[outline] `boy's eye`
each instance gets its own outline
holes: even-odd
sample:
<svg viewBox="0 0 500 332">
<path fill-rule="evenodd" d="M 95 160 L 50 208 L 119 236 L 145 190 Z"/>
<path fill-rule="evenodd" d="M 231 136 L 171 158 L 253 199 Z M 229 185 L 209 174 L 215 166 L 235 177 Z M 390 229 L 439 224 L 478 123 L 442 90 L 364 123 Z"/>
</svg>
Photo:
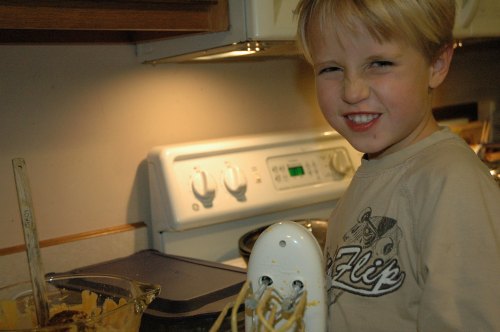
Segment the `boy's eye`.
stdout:
<svg viewBox="0 0 500 332">
<path fill-rule="evenodd" d="M 334 72 L 341 71 L 341 68 L 339 67 L 332 66 L 330 67 L 320 68 L 318 72 L 319 75 L 323 74 L 328 73 Z"/>
<path fill-rule="evenodd" d="M 388 67 L 393 65 L 393 62 L 384 60 L 379 60 L 377 61 L 373 61 L 370 65 L 375 68 L 381 68 Z"/>
</svg>

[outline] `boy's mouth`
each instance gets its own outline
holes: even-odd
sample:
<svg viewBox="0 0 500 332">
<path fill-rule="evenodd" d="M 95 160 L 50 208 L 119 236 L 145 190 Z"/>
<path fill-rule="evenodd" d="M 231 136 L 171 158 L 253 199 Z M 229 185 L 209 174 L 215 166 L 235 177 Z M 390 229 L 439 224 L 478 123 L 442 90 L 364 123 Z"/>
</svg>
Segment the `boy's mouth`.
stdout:
<svg viewBox="0 0 500 332">
<path fill-rule="evenodd" d="M 345 115 L 346 123 L 351 130 L 358 132 L 363 132 L 368 130 L 374 126 L 377 122 L 381 115 L 380 113 L 354 113 Z"/>
<path fill-rule="evenodd" d="M 346 118 L 354 123 L 359 125 L 366 124 L 367 124 L 380 117 L 380 114 L 348 114 L 350 115 L 346 115 Z"/>
</svg>

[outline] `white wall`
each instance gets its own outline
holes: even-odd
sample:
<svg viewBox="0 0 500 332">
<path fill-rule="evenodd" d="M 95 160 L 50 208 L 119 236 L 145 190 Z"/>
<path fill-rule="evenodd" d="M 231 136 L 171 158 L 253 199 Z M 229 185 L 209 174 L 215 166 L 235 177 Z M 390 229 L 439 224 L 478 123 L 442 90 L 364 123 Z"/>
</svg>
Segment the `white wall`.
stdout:
<svg viewBox="0 0 500 332">
<path fill-rule="evenodd" d="M 313 89 L 308 68 L 305 64 L 291 60 L 237 64 L 181 65 L 176 64 L 154 67 L 137 64 L 132 46 L 0 46 L 0 196 L 0 249 L 23 243 L 11 158 L 23 157 L 27 162 L 40 240 L 122 224 L 149 220 L 147 174 L 144 160 L 150 148 L 156 145 L 236 135 L 242 135 L 279 130 L 301 129 L 325 125 L 320 112 L 315 109 Z"/>
</svg>

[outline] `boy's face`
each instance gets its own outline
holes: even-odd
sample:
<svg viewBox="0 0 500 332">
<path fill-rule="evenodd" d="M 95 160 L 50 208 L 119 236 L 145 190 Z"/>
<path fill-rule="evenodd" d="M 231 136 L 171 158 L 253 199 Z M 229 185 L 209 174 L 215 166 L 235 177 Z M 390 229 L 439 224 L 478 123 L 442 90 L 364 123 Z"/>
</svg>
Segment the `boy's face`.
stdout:
<svg viewBox="0 0 500 332">
<path fill-rule="evenodd" d="M 407 44 L 394 41 L 380 43 L 371 37 L 365 28 L 358 24 L 358 34 L 338 27 L 336 33 L 332 28 L 321 31 L 313 20 L 309 35 L 319 104 L 328 122 L 358 150 L 367 154 L 372 159 L 395 152 L 428 136 L 438 128 L 432 114 L 430 89 L 438 86 L 445 78 L 451 58 L 452 51 L 445 52 L 435 63 L 431 64 L 415 49 Z"/>
</svg>

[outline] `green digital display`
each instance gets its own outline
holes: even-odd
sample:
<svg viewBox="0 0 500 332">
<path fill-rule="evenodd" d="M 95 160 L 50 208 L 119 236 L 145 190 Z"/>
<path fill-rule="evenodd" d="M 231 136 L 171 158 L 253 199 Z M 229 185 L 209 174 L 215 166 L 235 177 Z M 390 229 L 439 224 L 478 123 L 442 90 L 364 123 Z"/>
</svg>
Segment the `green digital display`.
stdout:
<svg viewBox="0 0 500 332">
<path fill-rule="evenodd" d="M 288 167 L 288 169 L 290 176 L 294 177 L 296 176 L 300 176 L 305 174 L 304 169 L 303 167 L 299 165 L 299 166 Z"/>
</svg>

